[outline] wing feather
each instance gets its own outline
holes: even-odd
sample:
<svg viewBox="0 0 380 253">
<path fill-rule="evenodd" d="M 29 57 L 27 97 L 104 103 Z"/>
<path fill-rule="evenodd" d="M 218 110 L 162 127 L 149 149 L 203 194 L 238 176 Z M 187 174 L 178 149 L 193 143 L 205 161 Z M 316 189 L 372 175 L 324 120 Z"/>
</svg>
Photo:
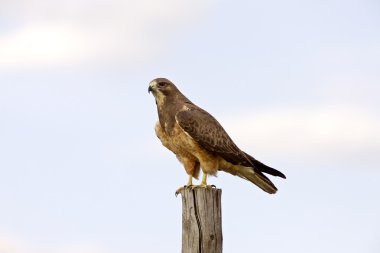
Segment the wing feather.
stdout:
<svg viewBox="0 0 380 253">
<path fill-rule="evenodd" d="M 204 110 L 197 107 L 187 110 L 181 111 L 176 114 L 175 118 L 180 127 L 198 143 L 208 151 L 220 156 L 225 159 L 225 160 L 234 164 L 239 164 L 247 166 L 253 166 L 244 153 L 236 145 L 218 121 L 214 117 Z"/>
</svg>

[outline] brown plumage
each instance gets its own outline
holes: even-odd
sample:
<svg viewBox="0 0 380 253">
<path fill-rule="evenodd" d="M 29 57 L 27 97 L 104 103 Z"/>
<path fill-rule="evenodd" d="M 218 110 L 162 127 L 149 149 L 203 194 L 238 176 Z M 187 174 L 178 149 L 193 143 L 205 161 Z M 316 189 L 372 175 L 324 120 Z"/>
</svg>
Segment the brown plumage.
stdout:
<svg viewBox="0 0 380 253">
<path fill-rule="evenodd" d="M 189 177 L 187 186 L 198 187 L 207 187 L 206 183 L 207 175 L 215 175 L 219 169 L 245 179 L 253 183 L 268 193 L 274 193 L 278 190 L 275 186 L 263 173 L 286 178 L 284 174 L 258 161 L 248 154 L 238 148 L 217 120 L 207 112 L 194 104 L 181 93 L 174 84 L 167 79 L 163 78 L 157 78 L 150 82 L 148 91 L 153 93 L 156 101 L 159 121 L 156 124 L 155 131 L 162 144 L 174 153 L 183 165 Z M 198 186 L 192 186 L 192 177 L 198 178 L 201 168 L 203 172 L 202 184 Z"/>
</svg>

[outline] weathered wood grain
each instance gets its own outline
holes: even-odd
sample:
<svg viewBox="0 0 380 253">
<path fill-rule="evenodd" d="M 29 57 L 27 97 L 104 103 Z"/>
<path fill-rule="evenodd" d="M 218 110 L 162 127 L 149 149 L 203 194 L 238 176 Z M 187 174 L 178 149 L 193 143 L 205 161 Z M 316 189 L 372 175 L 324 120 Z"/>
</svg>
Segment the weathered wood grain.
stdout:
<svg viewBox="0 0 380 253">
<path fill-rule="evenodd" d="M 221 189 L 209 188 L 197 188 L 193 190 L 187 188 L 181 191 L 182 201 L 182 253 L 222 253 L 222 225 L 221 202 Z"/>
</svg>

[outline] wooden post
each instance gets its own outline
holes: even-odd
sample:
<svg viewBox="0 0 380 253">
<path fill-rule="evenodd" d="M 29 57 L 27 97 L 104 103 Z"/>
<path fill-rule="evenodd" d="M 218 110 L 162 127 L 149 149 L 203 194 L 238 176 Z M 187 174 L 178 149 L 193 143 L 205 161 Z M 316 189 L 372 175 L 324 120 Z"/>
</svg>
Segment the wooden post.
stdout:
<svg viewBox="0 0 380 253">
<path fill-rule="evenodd" d="M 199 188 L 192 190 L 187 188 L 181 191 L 182 201 L 182 253 L 222 253 L 222 241 L 221 202 L 221 189 L 209 188 Z"/>
</svg>

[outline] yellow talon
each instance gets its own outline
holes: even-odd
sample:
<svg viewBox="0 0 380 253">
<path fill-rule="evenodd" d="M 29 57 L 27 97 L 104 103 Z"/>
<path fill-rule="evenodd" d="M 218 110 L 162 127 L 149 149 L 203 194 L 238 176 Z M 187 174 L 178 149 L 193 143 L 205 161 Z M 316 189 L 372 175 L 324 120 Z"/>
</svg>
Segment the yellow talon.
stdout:
<svg viewBox="0 0 380 253">
<path fill-rule="evenodd" d="M 209 186 L 207 185 L 199 184 L 201 185 L 196 185 L 190 186 L 191 191 L 192 190 L 200 188 L 206 188 Z"/>
<path fill-rule="evenodd" d="M 190 189 L 194 190 L 192 189 L 203 188 L 216 188 L 216 186 L 214 185 L 207 185 L 207 173 L 203 173 L 202 180 L 200 185 L 194 185 L 190 186 Z"/>
<path fill-rule="evenodd" d="M 197 185 L 193 185 L 192 182 L 192 176 L 189 176 L 188 184 L 181 187 L 176 190 L 175 195 L 177 198 L 177 195 L 181 193 L 181 191 L 187 188 L 191 189 L 192 190 L 200 188 L 216 188 L 216 186 L 214 185 L 207 185 L 207 173 L 203 173 L 201 184 Z"/>
<path fill-rule="evenodd" d="M 181 191 L 188 187 L 192 187 L 192 176 L 189 176 L 188 182 L 187 185 L 185 185 L 181 187 L 176 190 L 175 195 L 177 198 L 177 195 L 181 193 Z"/>
</svg>

